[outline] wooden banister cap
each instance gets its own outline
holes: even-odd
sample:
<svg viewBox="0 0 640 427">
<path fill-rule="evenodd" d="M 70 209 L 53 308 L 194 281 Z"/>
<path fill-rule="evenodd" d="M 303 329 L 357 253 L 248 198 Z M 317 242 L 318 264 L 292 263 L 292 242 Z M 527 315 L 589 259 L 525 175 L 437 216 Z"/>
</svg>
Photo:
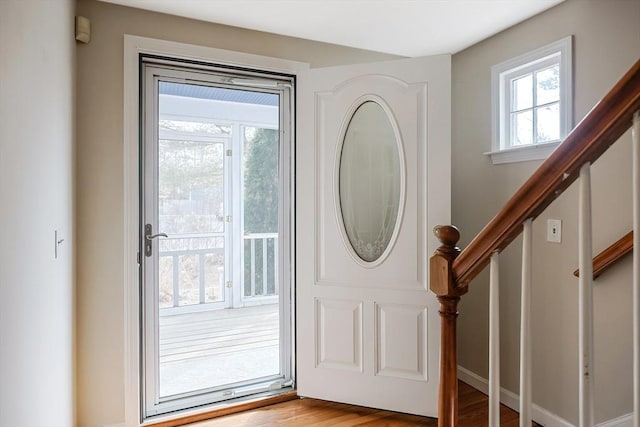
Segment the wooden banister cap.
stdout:
<svg viewBox="0 0 640 427">
<path fill-rule="evenodd" d="M 430 289 L 439 297 L 452 297 L 457 298 L 466 292 L 466 287 L 458 287 L 453 277 L 452 264 L 454 260 L 461 251 L 456 245 L 460 238 L 460 232 L 455 226 L 449 225 L 438 225 L 433 230 L 434 234 L 443 245 L 437 248 L 430 260 Z"/>
<path fill-rule="evenodd" d="M 460 233 L 456 226 L 450 225 L 438 225 L 434 227 L 433 233 L 443 245 L 443 246 L 451 248 L 455 247 L 458 242 L 460 238 Z"/>
</svg>

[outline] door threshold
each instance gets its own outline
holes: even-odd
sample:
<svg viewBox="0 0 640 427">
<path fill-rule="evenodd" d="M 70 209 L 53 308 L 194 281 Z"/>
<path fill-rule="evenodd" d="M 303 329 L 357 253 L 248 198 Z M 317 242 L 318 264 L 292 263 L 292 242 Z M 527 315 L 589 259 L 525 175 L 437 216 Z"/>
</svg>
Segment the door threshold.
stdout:
<svg viewBox="0 0 640 427">
<path fill-rule="evenodd" d="M 256 397 L 238 402 L 216 405 L 215 409 L 210 409 L 196 413 L 182 414 L 172 417 L 167 417 L 160 420 L 154 420 L 142 423 L 140 427 L 174 427 L 188 425 L 188 424 L 233 414 L 288 401 L 298 399 L 297 391 L 293 390 L 275 395 Z"/>
</svg>

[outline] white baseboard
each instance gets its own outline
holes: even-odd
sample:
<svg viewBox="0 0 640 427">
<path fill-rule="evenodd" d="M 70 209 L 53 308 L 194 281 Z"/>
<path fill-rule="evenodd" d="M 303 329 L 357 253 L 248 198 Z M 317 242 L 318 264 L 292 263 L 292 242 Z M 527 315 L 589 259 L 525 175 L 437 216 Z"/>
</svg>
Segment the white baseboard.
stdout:
<svg viewBox="0 0 640 427">
<path fill-rule="evenodd" d="M 598 427 L 632 427 L 633 423 L 633 412 L 608 421 L 598 424 Z"/>
<path fill-rule="evenodd" d="M 532 406 L 532 414 L 533 418 L 537 423 L 546 427 L 573 427 L 573 424 L 559 416 L 548 411 L 534 403 Z M 488 380 L 458 365 L 458 375 L 459 379 L 480 391 L 486 394 L 488 393 Z M 500 397 L 501 403 L 518 412 L 519 408 L 519 396 L 511 391 L 501 388 L 500 391 Z M 632 427 L 633 414 L 627 414 L 620 417 L 598 424 L 597 427 Z"/>
<path fill-rule="evenodd" d="M 564 419 L 554 414 L 535 404 L 532 404 L 532 417 L 537 423 L 547 427 L 574 427 L 571 423 Z M 488 393 L 488 380 L 460 366 L 459 365 L 458 370 L 459 379 L 480 391 L 486 394 Z M 519 411 L 519 396 L 508 390 L 500 388 L 500 397 L 501 403 L 516 411 Z"/>
</svg>

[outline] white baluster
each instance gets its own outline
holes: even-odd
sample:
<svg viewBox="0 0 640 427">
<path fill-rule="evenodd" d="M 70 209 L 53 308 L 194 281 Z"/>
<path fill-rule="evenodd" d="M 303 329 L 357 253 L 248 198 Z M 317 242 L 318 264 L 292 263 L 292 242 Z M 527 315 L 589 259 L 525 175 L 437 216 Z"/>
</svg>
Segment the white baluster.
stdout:
<svg viewBox="0 0 640 427">
<path fill-rule="evenodd" d="M 262 280 L 262 295 L 268 295 L 268 289 L 267 258 L 267 237 L 262 237 Z"/>
<path fill-rule="evenodd" d="M 633 424 L 634 427 L 640 427 L 640 111 L 634 114 L 632 133 L 633 157 L 633 226 L 634 233 L 633 238 L 633 311 L 633 411 L 634 409 Z"/>
<path fill-rule="evenodd" d="M 256 296 L 256 273 L 255 269 L 256 265 L 255 254 L 255 238 L 250 238 L 250 272 L 251 278 L 250 287 L 251 291 L 250 296 Z"/>
<path fill-rule="evenodd" d="M 499 255 L 497 251 L 491 255 L 490 264 L 489 310 L 489 427 L 497 427 L 500 425 L 500 336 L 499 313 Z"/>
<path fill-rule="evenodd" d="M 199 299 L 200 304 L 206 303 L 206 285 L 205 270 L 205 266 L 206 258 L 205 253 L 199 253 Z"/>
<path fill-rule="evenodd" d="M 173 291 L 173 307 L 179 307 L 180 292 L 179 279 L 180 279 L 179 274 L 179 255 L 173 255 L 172 257 L 173 277 L 172 281 Z"/>
<path fill-rule="evenodd" d="M 592 427 L 594 422 L 593 407 L 593 397 L 594 369 L 593 361 L 594 353 L 593 339 L 594 335 L 593 328 L 593 290 L 592 286 L 593 276 L 591 199 L 590 164 L 586 163 L 580 170 L 579 199 L 579 269 L 580 273 L 579 280 L 579 427 Z"/>
<path fill-rule="evenodd" d="M 277 236 L 273 238 L 273 243 L 274 259 L 273 263 L 274 273 L 274 293 L 279 296 L 279 274 L 278 253 L 278 249 L 279 241 L 278 243 L 278 238 Z"/>
<path fill-rule="evenodd" d="M 520 417 L 519 416 L 520 427 L 531 427 L 532 416 L 531 411 L 532 398 L 531 373 L 531 329 L 530 324 L 531 302 L 532 264 L 532 219 L 529 219 L 524 222 L 523 228 L 522 265 L 521 302 L 521 319 L 520 342 L 520 403 L 519 407 Z"/>
</svg>

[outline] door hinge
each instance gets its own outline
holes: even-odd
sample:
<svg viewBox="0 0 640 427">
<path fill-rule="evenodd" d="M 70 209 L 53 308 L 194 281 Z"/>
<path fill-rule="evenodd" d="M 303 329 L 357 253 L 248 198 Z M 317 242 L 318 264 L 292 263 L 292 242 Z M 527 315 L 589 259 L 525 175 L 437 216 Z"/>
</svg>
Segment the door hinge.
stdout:
<svg viewBox="0 0 640 427">
<path fill-rule="evenodd" d="M 226 152 L 226 156 L 230 156 L 228 157 L 232 156 L 232 149 L 227 149 Z"/>
<path fill-rule="evenodd" d="M 231 221 L 232 223 L 232 217 L 233 216 L 230 215 L 226 216 L 226 222 L 230 223 Z"/>
<path fill-rule="evenodd" d="M 228 288 L 232 288 L 232 281 L 227 281 L 226 283 L 226 287 Z"/>
</svg>

